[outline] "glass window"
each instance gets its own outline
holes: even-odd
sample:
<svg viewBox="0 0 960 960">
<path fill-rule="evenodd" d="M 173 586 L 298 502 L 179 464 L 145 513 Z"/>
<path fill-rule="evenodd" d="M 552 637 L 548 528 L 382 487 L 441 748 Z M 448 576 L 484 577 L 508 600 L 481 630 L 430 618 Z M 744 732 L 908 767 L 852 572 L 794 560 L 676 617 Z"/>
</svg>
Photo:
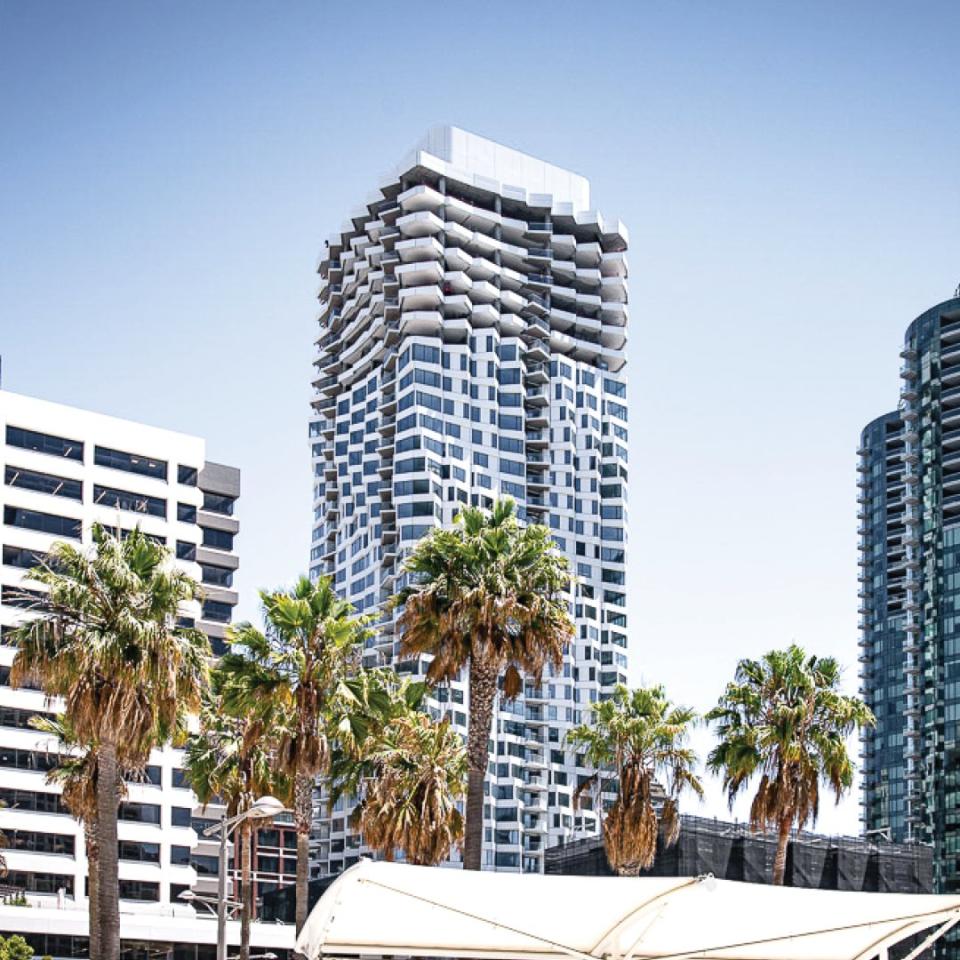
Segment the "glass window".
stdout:
<svg viewBox="0 0 960 960">
<path fill-rule="evenodd" d="M 166 514 L 167 503 L 165 499 L 98 485 L 94 485 L 94 502 L 101 505 L 116 509 L 145 514 L 158 517 L 165 518 Z"/>
<path fill-rule="evenodd" d="M 160 825 L 161 820 L 160 813 L 161 807 L 156 804 L 151 804 L 126 801 L 120 803 L 118 810 L 118 818 L 126 821 Z"/>
<path fill-rule="evenodd" d="M 187 466 L 182 464 L 178 466 L 178 472 L 177 477 L 180 484 L 191 486 L 196 486 L 198 482 L 198 469 L 193 467 Z"/>
<path fill-rule="evenodd" d="M 4 605 L 26 609 L 43 609 L 46 596 L 42 591 L 28 589 L 28 588 L 4 584 L 0 589 L 0 600 Z"/>
<path fill-rule="evenodd" d="M 218 622 L 229 623 L 231 618 L 233 608 L 231 604 L 212 600 L 204 600 L 202 607 L 202 618 Z"/>
<path fill-rule="evenodd" d="M 14 526 L 46 533 L 60 537 L 80 540 L 81 536 L 81 520 L 15 507 L 7 506 L 4 510 L 4 523 L 9 526 Z"/>
<path fill-rule="evenodd" d="M 200 876 L 217 876 L 218 872 L 218 857 L 206 855 L 192 854 L 190 860 L 190 864 Z"/>
<path fill-rule="evenodd" d="M 184 893 L 191 889 L 189 884 L 180 884 L 172 883 L 169 888 L 170 902 L 175 905 L 184 902 L 181 898 Z M 184 949 L 189 949 L 191 952 L 191 960 L 192 956 L 193 948 L 185 948 L 175 947 L 174 957 L 179 957 Z M 204 956 L 201 952 L 200 956 Z"/>
<path fill-rule="evenodd" d="M 235 502 L 236 498 L 224 495 L 203 491 L 203 510 L 229 516 L 233 515 Z"/>
<path fill-rule="evenodd" d="M 95 446 L 94 463 L 97 465 L 163 480 L 167 480 L 167 462 L 161 460 L 104 447 Z"/>
<path fill-rule="evenodd" d="M 33 730 L 30 722 L 33 717 L 40 717 L 53 720 L 54 715 L 46 712 L 29 709 L 18 708 L 7 705 L 0 705 L 0 726 L 18 729 Z"/>
<path fill-rule="evenodd" d="M 42 453 L 74 460 L 79 462 L 83 462 L 84 446 L 83 442 L 45 434 L 9 425 L 6 428 L 6 444 Z"/>
<path fill-rule="evenodd" d="M 202 542 L 204 546 L 222 550 L 228 551 L 233 549 L 233 544 L 234 534 L 224 531 L 212 528 L 202 527 Z"/>
<path fill-rule="evenodd" d="M 24 770 L 48 771 L 57 766 L 58 761 L 55 754 L 44 751 L 34 751 L 8 747 L 0 747 L 0 767 Z"/>
<path fill-rule="evenodd" d="M 196 560 L 196 545 L 190 542 L 178 540 L 176 544 L 176 558 L 182 560 L 192 562 Z"/>
<path fill-rule="evenodd" d="M 4 830 L 5 846 L 10 849 L 26 852 L 73 856 L 75 851 L 75 841 L 74 836 L 27 830 Z"/>
<path fill-rule="evenodd" d="M 191 847 L 184 845 L 171 845 L 170 850 L 170 861 L 171 865 L 189 865 L 190 861 Z"/>
<path fill-rule="evenodd" d="M 177 502 L 177 521 L 194 524 L 196 522 L 197 516 L 197 509 L 194 505 Z"/>
<path fill-rule="evenodd" d="M 16 808 L 21 810 L 55 814 L 69 815 L 60 795 L 53 793 L 45 793 L 9 788 L 0 788 L 0 802 L 6 808 Z"/>
<path fill-rule="evenodd" d="M 154 843 L 126 840 L 118 840 L 118 859 L 138 862 L 159 863 L 160 857 L 160 844 Z"/>
<path fill-rule="evenodd" d="M 39 565 L 45 560 L 47 555 L 41 551 L 33 550 L 14 546 L 4 545 L 2 551 L 2 564 L 23 569 L 31 569 Z"/>
<path fill-rule="evenodd" d="M 229 588 L 233 585 L 233 570 L 228 568 L 207 564 L 201 564 L 202 579 L 202 583 Z"/>
<path fill-rule="evenodd" d="M 190 827 L 192 820 L 192 809 L 185 807 L 173 806 L 171 809 L 171 826 L 182 827 Z"/>
<path fill-rule="evenodd" d="M 156 765 L 147 765 L 142 772 L 139 771 L 124 780 L 129 783 L 147 783 L 157 786 L 161 786 L 162 776 L 162 771 L 160 766 Z"/>
<path fill-rule="evenodd" d="M 121 899 L 141 901 L 158 902 L 160 898 L 159 883 L 126 879 L 119 879 L 119 895 Z"/>
<path fill-rule="evenodd" d="M 78 480 L 7 465 L 5 469 L 5 481 L 6 485 L 30 490 L 36 492 L 75 500 L 82 501 L 82 482 Z"/>
<path fill-rule="evenodd" d="M 55 873 L 45 873 L 11 870 L 4 878 L 5 884 L 21 889 L 28 893 L 47 894 L 56 894 L 59 889 L 64 889 L 67 894 L 72 896 L 74 887 L 74 878 L 70 875 Z"/>
</svg>

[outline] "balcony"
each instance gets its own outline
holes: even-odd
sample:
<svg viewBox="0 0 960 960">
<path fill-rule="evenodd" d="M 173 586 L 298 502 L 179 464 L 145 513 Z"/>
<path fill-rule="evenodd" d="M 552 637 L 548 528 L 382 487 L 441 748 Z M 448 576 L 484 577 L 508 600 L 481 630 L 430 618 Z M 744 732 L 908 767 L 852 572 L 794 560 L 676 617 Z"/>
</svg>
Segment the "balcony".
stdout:
<svg viewBox="0 0 960 960">
<path fill-rule="evenodd" d="M 525 310 L 527 314 L 542 316 L 549 310 L 546 298 L 527 290 L 524 295 L 528 301 Z"/>
<path fill-rule="evenodd" d="M 426 237 L 441 233 L 444 228 L 444 223 L 433 211 L 425 210 L 411 213 L 400 217 L 396 222 L 396 227 L 392 232 L 384 231 L 380 235 L 381 239 L 391 236 L 401 235 L 410 238 Z"/>
<path fill-rule="evenodd" d="M 538 337 L 549 337 L 551 330 L 550 323 L 546 318 L 540 317 L 532 317 L 528 320 L 527 327 L 527 332 Z"/>
<path fill-rule="evenodd" d="M 439 284 L 429 284 L 401 288 L 400 292 L 399 301 L 402 310 L 407 311 L 430 310 L 439 308 L 443 302 L 443 297 Z"/>
<path fill-rule="evenodd" d="M 549 420 L 547 411 L 548 407 L 529 406 L 525 406 L 524 410 L 527 426 L 534 428 L 545 428 L 549 426 Z"/>
<path fill-rule="evenodd" d="M 403 287 L 414 287 L 440 283 L 444 277 L 444 269 L 440 262 L 432 260 L 404 263 L 396 267 L 395 276 Z"/>
</svg>

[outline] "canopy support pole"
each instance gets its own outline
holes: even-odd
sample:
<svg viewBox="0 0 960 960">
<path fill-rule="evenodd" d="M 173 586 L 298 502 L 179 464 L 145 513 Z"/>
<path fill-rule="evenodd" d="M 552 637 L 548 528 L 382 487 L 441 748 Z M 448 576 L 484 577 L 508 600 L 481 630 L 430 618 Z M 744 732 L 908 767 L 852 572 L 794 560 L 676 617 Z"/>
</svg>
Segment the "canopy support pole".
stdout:
<svg viewBox="0 0 960 960">
<path fill-rule="evenodd" d="M 944 935 L 960 921 L 960 914 L 957 914 L 945 922 L 931 934 L 917 947 L 906 956 L 903 960 L 915 960 L 925 950 Z"/>
<path fill-rule="evenodd" d="M 661 906 L 664 899 L 677 892 L 685 889 L 700 882 L 699 878 L 691 878 L 683 881 L 635 907 L 622 917 L 610 928 L 603 935 L 594 945 L 591 949 L 591 953 L 595 958 L 599 956 L 612 956 L 611 948 L 619 934 L 642 916 L 653 908 Z M 629 952 L 620 954 L 621 959 L 631 956 L 636 942 Z"/>
</svg>

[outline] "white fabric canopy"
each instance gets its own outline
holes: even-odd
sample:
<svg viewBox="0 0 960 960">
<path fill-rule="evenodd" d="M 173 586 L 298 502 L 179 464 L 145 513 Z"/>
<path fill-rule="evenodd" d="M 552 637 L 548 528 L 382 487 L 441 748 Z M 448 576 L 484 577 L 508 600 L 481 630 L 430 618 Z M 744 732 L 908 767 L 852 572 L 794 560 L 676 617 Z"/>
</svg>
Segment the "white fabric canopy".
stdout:
<svg viewBox="0 0 960 960">
<path fill-rule="evenodd" d="M 310 960 L 325 956 L 353 958 L 362 955 L 485 958 L 520 960 L 632 960 L 696 958 L 700 960 L 863 960 L 883 954 L 889 946 L 922 931 L 934 932 L 960 920 L 960 897 L 823 891 L 693 878 L 622 878 L 526 875 L 430 868 L 363 860 L 333 883 L 309 916 L 296 945 Z"/>
</svg>

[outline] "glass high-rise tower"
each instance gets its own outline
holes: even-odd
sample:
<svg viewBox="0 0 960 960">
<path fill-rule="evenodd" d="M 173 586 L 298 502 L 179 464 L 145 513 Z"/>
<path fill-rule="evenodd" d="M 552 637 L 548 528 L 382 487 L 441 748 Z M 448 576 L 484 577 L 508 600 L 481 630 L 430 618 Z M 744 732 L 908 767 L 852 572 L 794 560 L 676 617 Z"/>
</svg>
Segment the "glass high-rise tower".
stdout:
<svg viewBox="0 0 960 960">
<path fill-rule="evenodd" d="M 581 176 L 454 127 L 433 129 L 328 243 L 319 263 L 320 309 L 311 435 L 315 493 L 310 575 L 333 577 L 338 591 L 364 612 L 381 611 L 363 660 L 422 677 L 425 663 L 400 657 L 396 617 L 383 602 L 404 585 L 403 559 L 431 527 L 450 524 L 463 503 L 488 506 L 500 495 L 515 497 L 522 520 L 548 524 L 578 578 L 569 602 L 578 630 L 561 670 L 511 703 L 500 703 L 492 732 L 485 829 L 486 867 L 541 872 L 545 846 L 580 829 L 597 830 L 596 812 L 587 807 L 574 812 L 572 797 L 580 778 L 591 773 L 565 743 L 565 731 L 585 717 L 589 704 L 626 679 L 627 415 L 625 367 L 627 308 L 626 229 L 591 210 L 589 182 Z M 334 873 L 355 862 L 361 848 L 341 808 L 317 826 L 316 871 Z M 455 682 L 436 690 L 429 709 L 467 731 L 467 684 Z"/>
<path fill-rule="evenodd" d="M 877 718 L 877 727 L 863 733 L 863 829 L 897 841 L 910 840 L 934 845 L 934 878 L 938 891 L 960 891 L 960 290 L 957 296 L 925 311 L 908 327 L 902 352 L 900 407 L 870 423 L 863 431 L 859 450 L 861 666 L 862 692 Z"/>
</svg>

